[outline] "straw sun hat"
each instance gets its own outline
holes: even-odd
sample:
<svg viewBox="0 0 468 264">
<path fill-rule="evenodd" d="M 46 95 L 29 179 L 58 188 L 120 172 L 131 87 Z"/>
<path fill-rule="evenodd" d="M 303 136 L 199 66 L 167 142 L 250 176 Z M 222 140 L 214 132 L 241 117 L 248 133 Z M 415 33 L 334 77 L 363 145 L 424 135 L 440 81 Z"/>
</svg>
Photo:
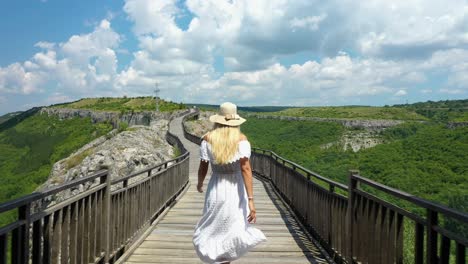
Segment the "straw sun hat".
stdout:
<svg viewBox="0 0 468 264">
<path fill-rule="evenodd" d="M 210 116 L 209 120 L 214 123 L 217 123 L 229 126 L 238 126 L 245 122 L 246 120 L 238 115 L 237 112 L 237 107 L 234 103 L 226 102 L 222 104 L 221 103 L 219 113 L 214 115 Z"/>
</svg>

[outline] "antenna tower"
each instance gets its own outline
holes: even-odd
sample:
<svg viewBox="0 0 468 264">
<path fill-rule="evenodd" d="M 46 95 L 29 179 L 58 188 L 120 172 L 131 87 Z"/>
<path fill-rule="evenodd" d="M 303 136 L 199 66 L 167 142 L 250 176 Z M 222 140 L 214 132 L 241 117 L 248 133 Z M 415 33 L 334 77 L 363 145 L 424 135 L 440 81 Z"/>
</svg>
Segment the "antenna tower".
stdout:
<svg viewBox="0 0 468 264">
<path fill-rule="evenodd" d="M 155 89 L 154 91 L 155 95 L 156 111 L 157 112 L 159 112 L 159 91 L 160 93 L 159 84 L 157 81 L 155 84 Z"/>
</svg>

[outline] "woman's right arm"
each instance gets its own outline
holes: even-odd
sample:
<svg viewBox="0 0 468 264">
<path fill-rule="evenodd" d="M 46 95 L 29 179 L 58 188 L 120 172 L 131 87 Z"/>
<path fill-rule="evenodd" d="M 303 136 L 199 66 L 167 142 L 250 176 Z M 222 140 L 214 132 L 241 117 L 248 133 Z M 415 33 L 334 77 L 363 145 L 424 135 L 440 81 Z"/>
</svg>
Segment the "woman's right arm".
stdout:
<svg viewBox="0 0 468 264">
<path fill-rule="evenodd" d="M 200 160 L 200 162 L 198 172 L 198 179 L 197 190 L 201 193 L 203 192 L 203 188 L 202 190 L 204 180 L 206 176 L 208 170 L 208 166 L 209 162 L 202 160 Z"/>
<path fill-rule="evenodd" d="M 198 177 L 197 190 L 201 193 L 203 192 L 203 188 L 202 190 L 204 180 L 207 174 L 209 161 L 208 153 L 207 148 L 207 140 L 208 134 L 205 134 L 202 141 L 200 145 L 200 162 L 198 172 Z"/>
</svg>

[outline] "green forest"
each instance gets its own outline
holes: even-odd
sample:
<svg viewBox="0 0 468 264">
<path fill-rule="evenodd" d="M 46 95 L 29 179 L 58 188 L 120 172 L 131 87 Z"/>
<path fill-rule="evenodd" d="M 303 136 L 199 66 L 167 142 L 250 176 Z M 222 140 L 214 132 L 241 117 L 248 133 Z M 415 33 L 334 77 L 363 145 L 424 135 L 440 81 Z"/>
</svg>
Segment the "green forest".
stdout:
<svg viewBox="0 0 468 264">
<path fill-rule="evenodd" d="M 294 121 L 250 118 L 242 127 L 243 132 L 247 135 L 253 146 L 271 150 L 278 154 L 328 178 L 347 184 L 348 170 L 357 169 L 362 176 L 426 199 L 440 203 L 464 212 L 468 212 L 468 164 L 466 160 L 468 149 L 468 127 L 453 129 L 448 129 L 441 123 L 406 123 L 380 132 L 379 136 L 384 143 L 371 148 L 361 150 L 357 152 L 350 150 L 344 151 L 341 145 L 337 145 L 324 149 L 321 145 L 338 140 L 343 133 L 348 129 L 336 123 L 328 122 Z M 367 188 L 371 192 L 406 209 L 424 216 L 426 211 L 418 207 Z M 468 237 L 468 227 L 449 220 L 444 223 L 453 231 L 460 232 Z"/>
<path fill-rule="evenodd" d="M 344 106 L 340 107 L 310 107 L 290 108 L 280 111 L 266 114 L 271 115 L 289 116 L 304 117 L 333 118 L 352 119 L 380 119 L 403 120 L 428 120 L 425 116 L 421 115 L 410 109 L 399 107 L 383 107 L 361 106 Z"/>
<path fill-rule="evenodd" d="M 293 107 L 284 109 L 271 107 L 264 107 L 273 111 L 264 111 L 257 109 L 264 109 L 260 107 L 254 108 L 240 108 L 238 109 L 250 112 L 254 111 L 260 114 L 284 116 L 307 117 L 328 118 L 351 119 L 384 119 L 397 120 L 420 121 L 455 122 L 464 122 L 468 121 L 468 99 L 463 100 L 456 100 L 434 101 L 420 102 L 412 104 L 407 104 L 388 106 L 337 106 L 315 107 Z"/>
<path fill-rule="evenodd" d="M 351 150 L 343 151 L 341 146 L 337 146 L 326 149 L 320 148 L 320 145 L 338 140 L 344 131 L 344 127 L 336 123 L 320 122 L 275 120 L 250 118 L 241 128 L 248 136 L 254 146 L 272 150 L 279 154 L 327 177 L 346 183 L 349 169 L 358 169 L 362 175 L 391 186 L 431 200 L 448 204 L 452 196 L 468 195 L 468 164 L 465 157 L 468 152 L 468 127 L 453 129 L 448 129 L 438 124 L 428 124 L 408 123 L 381 131 L 381 136 L 386 143 L 356 152 Z"/>
<path fill-rule="evenodd" d="M 464 100 L 456 100 L 436 101 L 432 101 L 422 102 L 406 105 L 399 105 L 396 107 L 401 107 L 413 111 L 430 119 L 441 122 L 453 121 L 456 122 L 468 122 L 468 99 Z"/>
<path fill-rule="evenodd" d="M 38 186 L 45 182 L 53 165 L 55 162 L 68 156 L 74 151 L 92 140 L 109 132 L 112 128 L 112 124 L 102 123 L 93 124 L 89 118 L 77 118 L 61 120 L 55 117 L 37 113 L 10 128 L 0 131 L 0 180 L 2 184 L 0 186 L 0 202 L 4 202 L 33 192 Z M 8 222 L 14 217 L 13 212 L 11 212 L 0 215 L 0 226 Z"/>
</svg>

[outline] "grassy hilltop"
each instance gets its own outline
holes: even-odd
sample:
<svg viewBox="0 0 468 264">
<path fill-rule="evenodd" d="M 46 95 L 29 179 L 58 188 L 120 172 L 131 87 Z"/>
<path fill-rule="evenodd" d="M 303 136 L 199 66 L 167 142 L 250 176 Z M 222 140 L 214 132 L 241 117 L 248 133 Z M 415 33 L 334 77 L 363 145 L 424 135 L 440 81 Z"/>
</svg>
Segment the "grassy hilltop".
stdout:
<svg viewBox="0 0 468 264">
<path fill-rule="evenodd" d="M 239 107 L 239 109 L 248 112 L 257 112 L 261 114 L 283 116 L 306 117 L 331 118 L 346 119 L 383 119 L 394 120 L 417 121 L 433 121 L 446 122 L 450 121 L 459 122 L 464 122 L 468 121 L 468 99 L 463 100 L 451 100 L 434 102 L 432 101 L 410 104 L 378 107 L 376 106 L 338 106 L 316 107 L 280 107 L 276 110 L 272 107 Z M 272 111 L 265 111 L 265 109 L 272 109 Z"/>
<path fill-rule="evenodd" d="M 15 116 L 23 112 L 19 111 L 17 112 L 7 113 L 7 114 L 0 116 L 0 124 L 1 124 Z"/>
<path fill-rule="evenodd" d="M 155 111 L 155 97 L 134 97 L 130 98 L 124 97 L 120 98 L 114 97 L 102 97 L 100 98 L 85 98 L 74 102 L 54 105 L 53 107 L 63 108 L 84 109 L 99 111 L 112 111 L 124 113 L 128 112 Z M 162 112 L 167 112 L 186 108 L 185 104 L 172 102 L 171 101 L 159 100 L 159 110 Z"/>
<path fill-rule="evenodd" d="M 425 116 L 419 114 L 409 109 L 396 107 L 381 107 L 359 106 L 343 106 L 341 107 L 312 107 L 290 108 L 280 111 L 271 113 L 275 115 L 309 117 L 355 119 L 380 119 L 403 120 L 428 120 Z"/>
</svg>

